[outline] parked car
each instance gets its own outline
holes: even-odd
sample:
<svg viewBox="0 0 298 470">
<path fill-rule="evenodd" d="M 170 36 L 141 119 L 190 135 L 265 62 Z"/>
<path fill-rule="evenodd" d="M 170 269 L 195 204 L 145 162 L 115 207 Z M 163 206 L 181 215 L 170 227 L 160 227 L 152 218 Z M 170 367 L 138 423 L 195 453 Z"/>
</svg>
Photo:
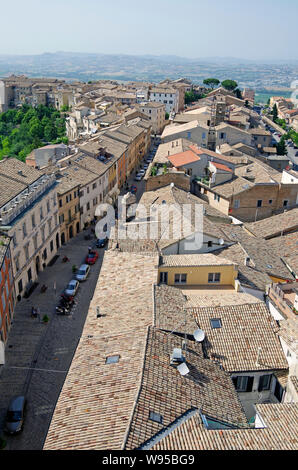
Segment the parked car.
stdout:
<svg viewBox="0 0 298 470">
<path fill-rule="evenodd" d="M 146 164 L 143 165 L 143 169 L 146 170 L 147 170 L 149 166 L 150 165 L 146 163 Z"/>
<path fill-rule="evenodd" d="M 90 270 L 90 266 L 86 264 L 82 264 L 84 265 L 81 265 L 76 274 L 76 279 L 81 282 L 86 280 L 89 274 Z"/>
<path fill-rule="evenodd" d="M 142 170 L 139 170 L 138 174 L 143 175 L 145 175 L 146 172 L 145 169 L 140 169 Z"/>
<path fill-rule="evenodd" d="M 70 281 L 66 289 L 65 290 L 65 294 L 69 296 L 75 296 L 77 292 L 79 285 L 79 281 L 75 279 L 74 279 Z"/>
<path fill-rule="evenodd" d="M 152 162 L 152 159 L 148 158 L 147 157 L 146 163 L 149 164 Z"/>
<path fill-rule="evenodd" d="M 143 177 L 143 175 L 141 174 L 137 174 L 134 179 L 136 181 L 141 181 Z"/>
<path fill-rule="evenodd" d="M 15 396 L 11 401 L 8 408 L 6 416 L 5 425 L 5 431 L 9 434 L 15 434 L 21 431 L 23 427 L 24 421 L 25 412 L 26 404 L 26 400 L 24 396 Z"/>
<path fill-rule="evenodd" d="M 298 156 L 298 150 L 295 154 L 295 156 Z"/>
<path fill-rule="evenodd" d="M 85 262 L 90 265 L 95 264 L 95 263 L 98 258 L 98 253 L 95 251 L 91 251 L 86 257 Z"/>
<path fill-rule="evenodd" d="M 106 238 L 102 239 L 98 239 L 96 243 L 96 245 L 98 248 L 102 248 L 105 247 L 108 241 L 108 239 Z"/>
</svg>

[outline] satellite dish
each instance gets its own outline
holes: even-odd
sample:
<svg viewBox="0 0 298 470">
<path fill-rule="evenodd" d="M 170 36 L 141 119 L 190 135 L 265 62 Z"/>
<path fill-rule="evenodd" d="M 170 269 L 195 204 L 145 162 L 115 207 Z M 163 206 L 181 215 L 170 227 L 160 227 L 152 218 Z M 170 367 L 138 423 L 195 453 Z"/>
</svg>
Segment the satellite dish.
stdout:
<svg viewBox="0 0 298 470">
<path fill-rule="evenodd" d="M 225 243 L 223 239 L 222 238 L 219 240 L 219 244 L 222 245 Z"/>
<path fill-rule="evenodd" d="M 183 376 L 187 375 L 190 371 L 186 364 L 184 363 L 180 364 L 177 368 L 177 369 L 182 376 Z"/>
<path fill-rule="evenodd" d="M 193 335 L 196 341 L 198 342 L 202 342 L 204 340 L 205 336 L 205 334 L 203 330 L 199 329 L 197 329 L 194 333 Z"/>
</svg>

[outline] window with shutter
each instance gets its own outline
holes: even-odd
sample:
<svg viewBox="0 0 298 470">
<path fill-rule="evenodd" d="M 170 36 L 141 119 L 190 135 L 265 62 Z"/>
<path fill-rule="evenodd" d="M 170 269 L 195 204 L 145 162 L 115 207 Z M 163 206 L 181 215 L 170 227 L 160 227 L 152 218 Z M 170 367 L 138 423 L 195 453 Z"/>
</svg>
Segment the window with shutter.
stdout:
<svg viewBox="0 0 298 470">
<path fill-rule="evenodd" d="M 248 377 L 247 388 L 246 387 L 246 392 L 251 392 L 253 387 L 254 379 L 254 377 Z"/>
<path fill-rule="evenodd" d="M 258 390 L 259 392 L 265 390 L 269 390 L 270 388 L 271 383 L 271 379 L 272 375 L 264 375 L 260 377 L 259 382 Z"/>
<path fill-rule="evenodd" d="M 248 376 L 240 376 L 236 377 L 233 377 L 232 379 L 235 387 L 238 392 L 251 392 L 252 390 L 254 379 L 254 377 Z"/>
</svg>

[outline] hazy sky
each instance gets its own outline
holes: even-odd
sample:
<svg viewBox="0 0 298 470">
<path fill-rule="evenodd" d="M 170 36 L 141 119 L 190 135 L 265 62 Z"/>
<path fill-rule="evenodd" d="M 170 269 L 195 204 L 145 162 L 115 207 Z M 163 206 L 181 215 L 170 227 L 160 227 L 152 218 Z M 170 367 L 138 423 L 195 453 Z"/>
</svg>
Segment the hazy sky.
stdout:
<svg viewBox="0 0 298 470">
<path fill-rule="evenodd" d="M 212 0 L 208 2 L 199 0 L 25 0 L 1 0 L 0 54 L 34 54 L 59 51 L 160 55 L 165 54 L 196 58 L 215 56 L 254 59 L 298 59 L 298 0 Z"/>
</svg>

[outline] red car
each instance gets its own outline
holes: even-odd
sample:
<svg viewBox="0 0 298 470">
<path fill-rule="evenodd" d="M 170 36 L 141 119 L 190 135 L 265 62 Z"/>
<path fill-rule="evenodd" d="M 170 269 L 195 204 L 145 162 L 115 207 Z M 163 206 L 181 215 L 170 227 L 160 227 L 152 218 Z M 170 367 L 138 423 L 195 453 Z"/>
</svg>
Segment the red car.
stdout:
<svg viewBox="0 0 298 470">
<path fill-rule="evenodd" d="M 98 258 L 98 253 L 96 251 L 92 251 L 86 256 L 85 263 L 91 265 L 95 263 Z"/>
</svg>

